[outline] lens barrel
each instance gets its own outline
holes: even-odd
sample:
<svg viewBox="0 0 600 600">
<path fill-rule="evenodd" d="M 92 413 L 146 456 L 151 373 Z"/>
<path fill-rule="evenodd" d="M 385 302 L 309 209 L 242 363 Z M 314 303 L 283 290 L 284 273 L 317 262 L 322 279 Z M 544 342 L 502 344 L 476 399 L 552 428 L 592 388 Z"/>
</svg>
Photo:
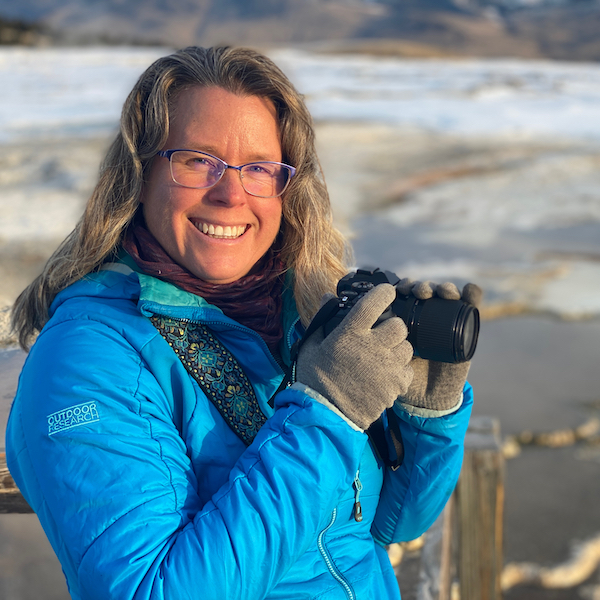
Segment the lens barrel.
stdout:
<svg viewBox="0 0 600 600">
<path fill-rule="evenodd" d="M 420 300 L 412 296 L 405 296 L 398 294 L 392 306 L 392 312 L 404 321 L 408 329 L 408 340 L 413 346 L 415 355 L 425 359 L 449 363 L 459 363 L 471 360 L 476 348 L 480 325 L 479 311 L 475 307 L 461 300 L 450 301 L 435 297 L 427 300 Z"/>
</svg>

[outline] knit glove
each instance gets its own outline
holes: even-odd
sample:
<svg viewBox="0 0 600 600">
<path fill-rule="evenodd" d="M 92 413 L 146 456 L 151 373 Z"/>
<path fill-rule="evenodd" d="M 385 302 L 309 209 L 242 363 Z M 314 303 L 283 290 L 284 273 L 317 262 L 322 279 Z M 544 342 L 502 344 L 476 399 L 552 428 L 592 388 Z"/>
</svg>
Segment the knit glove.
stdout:
<svg viewBox="0 0 600 600">
<path fill-rule="evenodd" d="M 426 360 L 419 357 L 414 357 L 411 363 L 414 374 L 413 380 L 407 392 L 401 395 L 400 402 L 422 409 L 445 412 L 454 408 L 461 402 L 463 389 L 470 366 L 470 362 L 457 363 L 453 364 Z M 411 294 L 420 299 L 425 300 L 435 296 L 448 300 L 462 300 L 475 306 L 480 303 L 482 296 L 482 290 L 477 285 L 470 283 L 466 284 L 461 293 L 454 283 L 448 282 L 438 285 L 432 282 L 416 282 L 409 279 L 402 279 L 395 287 L 402 296 Z"/>
<path fill-rule="evenodd" d="M 413 376 L 410 364 L 413 354 L 413 348 L 407 340 L 407 329 L 403 321 L 396 316 L 372 327 L 397 296 L 394 287 L 388 284 L 382 284 L 377 286 L 357 302 L 340 324 L 325 338 L 322 326 L 301 345 L 296 366 L 296 381 L 305 384 L 326 398 L 351 421 L 364 430 L 380 416 L 385 409 L 393 405 L 398 396 L 406 394 Z"/>
</svg>

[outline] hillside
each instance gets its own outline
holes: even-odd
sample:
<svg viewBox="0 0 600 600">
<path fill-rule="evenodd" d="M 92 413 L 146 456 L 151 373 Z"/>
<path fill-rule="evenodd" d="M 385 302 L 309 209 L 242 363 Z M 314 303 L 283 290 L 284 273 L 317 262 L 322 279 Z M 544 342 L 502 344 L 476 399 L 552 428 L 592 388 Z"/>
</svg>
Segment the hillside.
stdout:
<svg viewBox="0 0 600 600">
<path fill-rule="evenodd" d="M 155 0 L 35 0 L 0 0 L 0 19 L 8 20 L 22 28 L 32 28 L 37 35 L 6 33 L 7 27 L 0 26 L 0 43 L 20 43 L 35 44 L 50 37 L 55 44 L 121 43 L 178 46 L 193 44 L 208 45 L 226 43 L 258 46 L 311 44 L 324 50 L 369 52 L 414 56 L 449 55 L 490 57 L 499 56 L 600 61 L 600 2 L 593 0 L 394 0 L 173 0 L 167 2 Z"/>
</svg>

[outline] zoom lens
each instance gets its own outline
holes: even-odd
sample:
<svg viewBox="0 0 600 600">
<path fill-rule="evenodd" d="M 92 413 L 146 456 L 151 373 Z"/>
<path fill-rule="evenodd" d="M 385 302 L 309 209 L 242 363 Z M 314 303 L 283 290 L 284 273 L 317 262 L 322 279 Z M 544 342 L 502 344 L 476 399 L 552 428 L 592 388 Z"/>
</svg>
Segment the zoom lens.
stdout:
<svg viewBox="0 0 600 600">
<path fill-rule="evenodd" d="M 435 297 L 427 300 L 420 300 L 412 296 L 406 296 L 398 295 L 392 306 L 393 313 L 403 319 L 408 329 L 408 340 L 413 346 L 416 356 L 426 359 L 442 362 L 453 363 L 465 362 L 471 359 L 475 351 L 479 332 L 479 312 L 475 307 L 461 300 L 450 301 Z"/>
</svg>

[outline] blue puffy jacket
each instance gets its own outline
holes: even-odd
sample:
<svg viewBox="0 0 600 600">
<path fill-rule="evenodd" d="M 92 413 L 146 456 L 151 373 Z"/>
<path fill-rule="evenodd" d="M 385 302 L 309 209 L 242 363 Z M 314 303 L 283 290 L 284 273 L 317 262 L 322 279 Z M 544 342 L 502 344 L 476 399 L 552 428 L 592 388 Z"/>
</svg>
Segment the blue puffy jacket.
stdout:
<svg viewBox="0 0 600 600">
<path fill-rule="evenodd" d="M 277 395 L 274 410 L 267 403 L 284 375 L 261 338 L 194 294 L 118 265 L 88 276 L 61 292 L 53 304 L 51 317 L 28 356 L 10 416 L 6 439 L 8 464 L 13 477 L 37 515 L 61 563 L 73 599 L 301 599 L 399 599 L 398 587 L 384 545 L 417 537 L 431 525 L 447 501 L 458 478 L 471 404 L 471 388 L 467 385 L 461 407 L 451 414 L 430 418 L 397 407 L 405 448 L 405 462 L 396 472 L 385 468 L 377 461 L 367 437 L 298 383 Z M 266 420 L 251 446 L 246 446 L 227 424 L 150 321 L 151 314 L 204 323 L 236 357 L 252 384 Z M 290 345 L 302 332 L 290 290 L 284 293 L 282 357 L 289 360 Z M 354 506 L 360 492 L 363 522 L 354 520 Z"/>
</svg>

